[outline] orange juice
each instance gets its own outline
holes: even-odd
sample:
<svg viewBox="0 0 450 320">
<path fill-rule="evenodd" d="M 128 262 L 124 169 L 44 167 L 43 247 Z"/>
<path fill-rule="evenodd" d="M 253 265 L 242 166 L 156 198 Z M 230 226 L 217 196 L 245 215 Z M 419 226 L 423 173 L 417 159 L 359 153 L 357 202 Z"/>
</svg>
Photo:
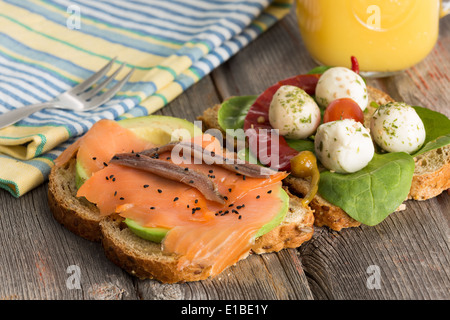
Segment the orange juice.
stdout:
<svg viewBox="0 0 450 320">
<path fill-rule="evenodd" d="M 303 40 L 312 57 L 318 62 L 325 65 L 350 67 L 350 57 L 354 56 L 358 59 L 361 71 L 372 72 L 393 72 L 409 68 L 422 60 L 429 54 L 437 40 L 438 34 L 440 0 L 297 0 L 297 18 Z"/>
</svg>

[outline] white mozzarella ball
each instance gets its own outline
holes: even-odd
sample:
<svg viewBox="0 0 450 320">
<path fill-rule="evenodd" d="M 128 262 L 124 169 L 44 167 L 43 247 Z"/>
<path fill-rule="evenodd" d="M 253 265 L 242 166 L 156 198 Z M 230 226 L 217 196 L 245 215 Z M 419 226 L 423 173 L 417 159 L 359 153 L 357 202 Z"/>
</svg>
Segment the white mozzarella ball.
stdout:
<svg viewBox="0 0 450 320">
<path fill-rule="evenodd" d="M 318 103 L 321 107 L 325 108 L 334 100 L 342 98 L 350 98 L 356 102 L 364 112 L 369 102 L 367 88 L 365 83 L 361 76 L 349 69 L 344 67 L 333 67 L 324 72 L 317 84 L 315 92 L 315 96 Z"/>
<path fill-rule="evenodd" d="M 379 107 L 374 113 L 371 120 L 371 133 L 374 140 L 380 147 L 389 152 L 405 152 L 410 154 L 418 150 L 424 144 L 426 133 L 423 122 L 414 109 L 410 106 L 404 103 L 394 102 Z"/>
<path fill-rule="evenodd" d="M 325 123 L 319 126 L 315 138 L 315 151 L 318 158 L 323 165 L 328 169 L 340 173 L 352 173 L 360 170 L 366 166 L 372 159 L 374 155 L 374 146 L 369 132 L 362 124 L 351 119 L 344 119 Z"/>
<path fill-rule="evenodd" d="M 269 112 L 269 120 L 272 127 L 279 130 L 279 134 L 288 138 L 295 139 L 304 139 L 313 134 L 320 123 L 321 117 L 320 110 L 314 99 L 303 90 L 295 86 L 285 85 L 279 88 L 274 95 L 271 102 Z"/>
</svg>

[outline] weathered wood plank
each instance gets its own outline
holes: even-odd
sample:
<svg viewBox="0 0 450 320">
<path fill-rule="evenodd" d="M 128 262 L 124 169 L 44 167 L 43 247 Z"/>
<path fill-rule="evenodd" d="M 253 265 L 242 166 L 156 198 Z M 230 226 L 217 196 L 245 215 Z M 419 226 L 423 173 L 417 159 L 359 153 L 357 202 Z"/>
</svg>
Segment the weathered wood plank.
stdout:
<svg viewBox="0 0 450 320">
<path fill-rule="evenodd" d="M 118 272 L 115 266 L 106 260 L 99 244 L 81 239 L 60 226 L 53 218 L 47 204 L 47 185 L 45 184 L 18 199 L 14 198 L 4 190 L 0 190 L 0 242 L 5 245 L 0 246 L 1 265 L 0 270 L 0 299 L 103 299 L 107 298 L 116 299 L 132 299 L 136 298 L 134 287 L 128 276 L 122 272 Z M 78 274 L 80 289 L 77 289 L 75 278 Z"/>
<path fill-rule="evenodd" d="M 407 201 L 407 210 L 393 214 L 380 224 L 374 227 L 365 226 L 336 232 L 324 228 L 308 243 L 299 249 L 305 269 L 311 279 L 310 283 L 316 299 L 448 299 L 450 280 L 448 232 L 448 222 L 440 212 L 449 211 L 450 200 L 447 194 L 443 194 L 436 199 L 422 202 Z M 381 272 L 380 289 L 367 287 L 367 282 L 372 283 L 375 268 Z"/>
</svg>

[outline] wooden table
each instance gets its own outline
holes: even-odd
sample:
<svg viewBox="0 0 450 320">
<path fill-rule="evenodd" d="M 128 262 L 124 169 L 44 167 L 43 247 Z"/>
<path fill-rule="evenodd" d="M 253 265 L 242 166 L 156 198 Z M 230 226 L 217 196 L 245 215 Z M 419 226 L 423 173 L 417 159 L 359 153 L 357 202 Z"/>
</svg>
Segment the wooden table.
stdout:
<svg viewBox="0 0 450 320">
<path fill-rule="evenodd" d="M 185 284 L 166 285 L 150 280 L 137 280 L 107 260 L 100 245 L 77 237 L 58 224 L 53 218 L 47 204 L 47 183 L 17 200 L 4 190 L 0 190 L 0 299 L 217 299 L 222 300 L 265 299 L 284 300 L 311 299 L 450 299 L 450 278 L 449 229 L 450 195 L 446 192 L 431 200 L 420 202 L 407 202 L 405 211 L 393 214 L 376 227 L 363 226 L 336 232 L 323 228 L 316 228 L 313 238 L 299 248 L 263 255 L 254 255 L 230 268 L 215 279 Z M 192 121 L 207 108 L 233 95 L 258 94 L 278 80 L 306 72 L 315 66 L 305 49 L 296 26 L 296 19 L 293 12 L 227 62 L 193 86 L 158 113 L 186 118 Z M 393 77 L 375 80 L 369 80 L 369 84 L 388 92 L 394 99 L 437 110 L 450 116 L 450 109 L 446 106 L 450 100 L 449 82 L 450 66 L 450 17 L 442 19 L 439 41 L 427 59 L 418 65 Z M 374 270 L 375 265 L 381 276 L 379 288 L 368 288 L 367 281 L 371 283 Z M 79 270 L 81 289 L 70 285 L 70 276 L 74 275 L 75 270 Z"/>
</svg>

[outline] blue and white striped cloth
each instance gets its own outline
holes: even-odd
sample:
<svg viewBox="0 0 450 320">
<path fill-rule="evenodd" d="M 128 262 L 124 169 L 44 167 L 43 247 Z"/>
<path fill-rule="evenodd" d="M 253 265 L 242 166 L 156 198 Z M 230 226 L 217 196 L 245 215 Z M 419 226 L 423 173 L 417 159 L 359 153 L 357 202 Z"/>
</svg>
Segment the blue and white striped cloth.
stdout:
<svg viewBox="0 0 450 320">
<path fill-rule="evenodd" d="M 127 62 L 122 75 L 134 67 L 135 71 L 129 82 L 115 98 L 96 110 L 85 112 L 51 109 L 40 111 L 10 127 L 0 130 L 0 186 L 18 197 L 26 193 L 46 180 L 55 159 L 74 139 L 84 133 L 99 119 L 118 119 L 148 115 L 161 108 L 233 55 L 289 12 L 293 0 L 247 0 L 243 1 L 171 0 L 167 1 L 153 0 L 72 0 L 0 0 L 0 113 L 34 103 L 47 101 L 82 81 L 115 56 L 118 63 Z"/>
</svg>

